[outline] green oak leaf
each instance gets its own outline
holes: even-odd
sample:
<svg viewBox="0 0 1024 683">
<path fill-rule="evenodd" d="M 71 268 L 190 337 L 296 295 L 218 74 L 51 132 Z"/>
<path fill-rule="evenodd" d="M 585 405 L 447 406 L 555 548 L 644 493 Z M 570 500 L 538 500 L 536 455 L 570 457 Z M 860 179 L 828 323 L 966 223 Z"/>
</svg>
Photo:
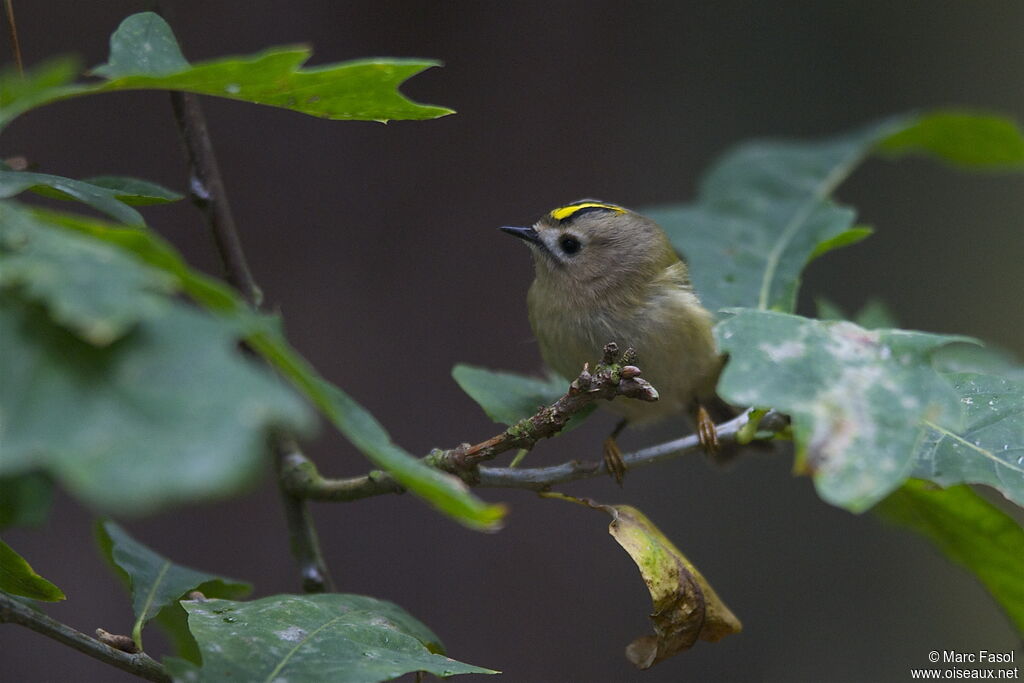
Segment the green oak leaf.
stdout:
<svg viewBox="0 0 1024 683">
<path fill-rule="evenodd" d="M 872 299 L 868 301 L 855 316 L 848 317 L 844 311 L 833 302 L 823 297 L 816 297 L 815 301 L 818 320 L 845 320 L 850 319 L 858 325 L 867 329 L 892 328 L 897 327 L 898 324 L 894 315 L 884 302 Z M 932 358 L 936 358 L 945 350 L 955 346 L 963 346 L 969 348 L 979 348 L 975 343 L 958 344 L 954 343 L 937 350 Z"/>
<path fill-rule="evenodd" d="M 908 479 L 914 466 L 914 451 L 925 436 L 925 421 L 954 431 L 961 426 L 962 416 L 956 391 L 931 367 L 931 354 L 937 348 L 962 338 L 898 330 L 867 330 L 848 322 L 824 322 L 781 313 L 735 309 L 735 315 L 716 325 L 715 335 L 721 350 L 730 356 L 717 388 L 723 398 L 738 405 L 770 406 L 791 416 L 800 466 L 813 472 L 818 493 L 825 501 L 859 512 L 870 507 Z"/>
<path fill-rule="evenodd" d="M 867 329 L 895 328 L 898 324 L 896 320 L 895 316 L 885 303 L 878 300 L 869 300 L 861 309 L 853 319 L 855 323 Z M 976 342 L 966 343 L 960 342 L 966 346 L 976 346 Z M 943 346 L 935 353 L 939 353 L 949 346 Z"/>
<path fill-rule="evenodd" d="M 709 311 L 742 306 L 793 312 L 801 272 L 812 258 L 831 249 L 856 242 L 868 236 L 870 229 L 854 227 L 855 211 L 835 203 L 830 196 L 880 140 L 907 125 L 907 119 L 892 119 L 821 143 L 761 141 L 744 143 L 722 157 L 702 179 L 697 201 L 690 205 L 655 207 L 643 211 L 664 228 L 676 249 L 688 258 L 695 289 Z"/>
<path fill-rule="evenodd" d="M 724 155 L 703 178 L 696 203 L 653 207 L 642 211 L 663 226 L 677 251 L 688 258 L 695 289 L 710 311 L 740 306 L 793 313 L 802 270 L 811 260 L 833 249 L 858 242 L 870 234 L 870 228 L 854 226 L 855 212 L 829 198 L 836 188 L 873 152 L 891 156 L 921 153 L 971 170 L 1024 168 L 1024 137 L 1018 125 L 1003 116 L 948 109 L 891 118 L 821 142 L 757 141 L 743 143 Z"/>
<path fill-rule="evenodd" d="M 965 483 L 987 484 L 1019 505 L 1024 506 L 1024 382 L 1002 377 L 972 373 L 948 374 L 965 412 L 965 425 L 959 430 L 928 420 L 927 431 L 915 451 L 914 476 L 933 481 L 944 486 Z"/>
<path fill-rule="evenodd" d="M 384 429 L 369 412 L 339 388 L 328 383 L 286 341 L 279 330 L 267 324 L 266 320 L 253 314 L 235 292 L 220 282 L 191 269 L 170 245 L 146 229 L 115 226 L 96 220 L 52 212 L 33 212 L 55 226 L 113 245 L 176 278 L 178 286 L 201 305 L 245 331 L 246 341 L 289 380 L 370 460 L 393 475 L 398 482 L 437 509 L 463 524 L 476 529 L 494 530 L 498 528 L 506 510 L 503 506 L 486 504 L 471 492 L 458 478 L 428 466 L 395 444 Z"/>
<path fill-rule="evenodd" d="M 1018 381 L 1024 381 L 1024 365 L 1011 352 L 992 345 L 979 346 L 974 344 L 953 344 L 939 350 L 935 355 L 934 361 L 937 369 L 947 373 L 974 373 L 999 376 Z"/>
<path fill-rule="evenodd" d="M 159 314 L 171 304 L 166 296 L 176 289 L 175 279 L 162 271 L 148 266 L 113 246 L 62 229 L 39 215 L 22 209 L 12 202 L 0 202 L 0 289 L 16 287 L 27 297 L 44 305 L 56 322 L 67 327 L 81 338 L 97 346 L 106 346 L 123 336 L 142 318 Z"/>
<path fill-rule="evenodd" d="M 141 225 L 145 222 L 140 214 L 120 199 L 128 196 L 124 188 L 112 188 L 101 185 L 54 175 L 5 169 L 0 167 L 0 198 L 10 198 L 30 189 L 42 195 L 64 199 L 75 199 L 119 221 L 129 225 Z M 170 191 L 160 188 L 165 194 Z"/>
<path fill-rule="evenodd" d="M 110 511 L 141 514 L 174 503 L 227 496 L 254 482 L 265 466 L 266 438 L 269 430 L 278 426 L 303 435 L 314 427 L 307 407 L 274 377 L 242 356 L 236 348 L 237 326 L 174 302 L 159 314 L 142 319 L 129 334 L 108 347 L 96 348 L 53 324 L 42 309 L 11 292 L 0 292 L 0 376 L 0 436 L 4 444 L 4 457 L 0 459 L 0 475 L 10 476 L 31 470 L 44 470 L 84 501 Z"/>
<path fill-rule="evenodd" d="M 1024 505 L 1024 368 L 1009 352 L 975 343 L 954 342 L 936 349 L 932 354 L 932 366 L 952 384 L 962 403 L 965 421 L 961 429 L 957 430 L 926 422 L 926 431 L 916 450 L 916 476 L 947 486 L 963 483 L 989 484 L 1017 503 Z M 895 325 L 895 316 L 879 301 L 869 301 L 855 318 L 858 325 L 868 329 L 876 329 Z M 819 316 L 823 318 L 843 319 L 843 312 L 827 301 L 819 300 Z"/>
<path fill-rule="evenodd" d="M 942 489 L 918 479 L 911 479 L 885 499 L 874 509 L 882 518 L 913 530 L 929 538 L 949 558 L 965 567 L 977 577 L 1012 619 L 1018 631 L 1024 635 L 1024 556 L 1024 530 L 1013 519 L 964 485 Z"/>
<path fill-rule="evenodd" d="M 181 91 L 215 96 L 278 107 L 328 119 L 386 121 L 399 119 L 414 120 L 433 119 L 452 113 L 451 109 L 415 103 L 401 94 L 397 89 L 406 80 L 439 63 L 431 60 L 379 58 L 302 68 L 312 53 L 309 48 L 302 46 L 272 48 L 251 56 L 227 57 L 190 65 L 184 58 L 171 29 L 163 19 L 151 12 L 142 12 L 126 18 L 110 38 L 111 50 L 108 62 L 93 69 L 92 73 L 105 79 L 99 83 L 68 84 L 67 66 L 50 66 L 29 73 L 30 86 L 9 87 L 15 80 L 13 71 L 0 78 L 0 103 L 0 128 L 28 109 L 69 97 L 114 91 L 152 89 Z"/>
<path fill-rule="evenodd" d="M 135 620 L 131 634 L 138 648 L 143 650 L 141 632 L 146 623 L 160 615 L 176 610 L 185 616 L 178 602 L 190 592 L 198 590 L 209 598 L 239 598 L 248 595 L 253 588 L 250 584 L 178 565 L 133 539 L 120 525 L 108 520 L 98 520 L 95 528 L 98 545 L 105 559 L 114 567 L 130 589 Z M 190 648 L 195 652 L 194 640 Z"/>
<path fill-rule="evenodd" d="M 122 252 L 165 273 L 172 278 L 176 289 L 181 289 L 199 304 L 212 311 L 240 316 L 248 311 L 248 307 L 235 291 L 221 281 L 191 269 L 174 248 L 156 233 L 145 227 L 129 227 L 79 215 L 40 209 L 33 209 L 29 212 L 38 220 L 50 226 L 76 234 L 84 235 L 98 242 L 115 247 Z"/>
<path fill-rule="evenodd" d="M 35 572 L 29 564 L 20 555 L 0 539 L 0 590 L 13 595 L 49 602 L 64 600 L 66 596 L 59 588 Z"/>
<path fill-rule="evenodd" d="M 994 169 L 999 170 L 1014 170 L 1024 168 L 1024 135 L 1017 123 L 1004 116 L 987 112 L 963 110 L 937 110 L 920 116 L 912 125 L 887 137 L 879 145 L 879 151 L 890 156 L 899 156 L 912 154 L 933 156 L 953 164 L 978 170 Z"/>
<path fill-rule="evenodd" d="M 7 64 L 0 71 L 0 130 L 20 114 L 34 108 L 78 93 L 82 87 L 71 83 L 80 71 L 80 64 L 76 58 L 65 56 L 50 59 L 26 69 L 23 74 L 14 64 Z"/>
<path fill-rule="evenodd" d="M 246 680 L 259 681 L 310 680 L 355 683 L 390 680 L 412 671 L 424 671 L 443 677 L 459 674 L 492 674 L 498 672 L 456 661 L 438 653 L 439 640 L 422 623 L 394 604 L 364 596 L 344 594 L 321 594 L 317 595 L 277 595 L 249 602 L 222 600 L 186 601 L 182 603 L 189 615 L 188 624 L 202 651 L 202 666 L 198 671 L 198 681 Z"/>
<path fill-rule="evenodd" d="M 150 181 L 124 176 L 104 175 L 82 179 L 81 182 L 112 191 L 116 199 L 131 206 L 144 206 L 169 203 L 179 201 L 183 199 L 182 195 Z M 38 193 L 56 198 L 64 198 L 60 194 L 47 191 L 47 185 L 33 190 Z"/>
<path fill-rule="evenodd" d="M 503 371 L 496 371 L 460 363 L 453 368 L 452 375 L 459 385 L 484 411 L 494 421 L 509 426 L 536 413 L 539 407 L 549 405 L 564 395 L 568 389 L 569 381 L 553 374 L 544 379 Z M 568 431 L 581 424 L 584 418 L 596 409 L 595 403 L 572 417 L 560 434 Z"/>
<path fill-rule="evenodd" d="M 46 520 L 52 502 L 53 494 L 52 480 L 40 472 L 30 472 L 25 474 L 8 477 L 0 477 L 0 530 L 16 526 L 39 526 Z"/>
<path fill-rule="evenodd" d="M 132 14 L 122 22 L 110 39 L 110 51 L 107 63 L 92 69 L 92 74 L 113 80 L 121 77 L 142 74 L 153 76 L 169 75 L 187 70 L 190 66 L 184 56 L 170 27 L 158 14 L 150 12 Z"/>
<path fill-rule="evenodd" d="M 503 505 L 486 503 L 471 493 L 469 489 L 460 479 L 425 464 L 394 443 L 384 427 L 363 407 L 338 387 L 322 379 L 279 338 L 265 334 L 251 339 L 254 346 L 286 375 L 292 379 L 321 410 L 342 434 L 370 460 L 391 474 L 398 482 L 437 509 L 470 528 L 492 531 L 499 529 L 508 509 Z"/>
</svg>

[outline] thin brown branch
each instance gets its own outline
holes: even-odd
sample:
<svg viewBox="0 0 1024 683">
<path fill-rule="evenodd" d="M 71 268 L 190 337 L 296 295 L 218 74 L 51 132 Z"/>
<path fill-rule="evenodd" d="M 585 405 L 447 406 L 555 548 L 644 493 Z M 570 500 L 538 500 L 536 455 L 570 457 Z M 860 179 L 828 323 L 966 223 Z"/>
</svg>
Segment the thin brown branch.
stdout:
<svg viewBox="0 0 1024 683">
<path fill-rule="evenodd" d="M 4 8 L 7 21 L 13 56 L 19 75 L 24 76 L 23 60 L 20 45 L 13 5 L 13 0 L 4 0 Z"/>
<path fill-rule="evenodd" d="M 309 459 L 293 454 L 284 464 L 283 482 L 290 492 L 311 500 L 330 502 L 350 502 L 378 495 L 403 492 L 403 488 L 386 473 L 375 471 L 363 476 L 336 479 L 323 477 Z M 477 467 L 470 485 L 482 487 L 547 490 L 556 484 L 609 475 L 604 462 L 569 462 L 542 468 Z M 698 436 L 694 434 L 625 454 L 623 459 L 630 471 L 694 452 L 704 452 Z M 738 433 L 750 422 L 751 410 L 717 427 L 719 441 L 724 444 L 736 442 Z M 783 430 L 789 424 L 784 416 L 771 411 L 761 419 L 759 429 L 766 436 Z M 430 463 L 430 456 L 424 459 Z"/>
<path fill-rule="evenodd" d="M 435 456 L 438 467 L 460 474 L 470 471 L 480 463 L 512 449 L 530 449 L 541 439 L 552 437 L 564 428 L 572 416 L 594 402 L 622 397 L 645 401 L 656 401 L 659 393 L 641 375 L 640 369 L 630 364 L 635 358 L 635 352 L 628 348 L 619 359 L 617 344 L 609 343 L 604 346 L 602 361 L 592 372 L 586 364 L 581 373 L 570 385 L 567 393 L 549 406 L 543 407 L 532 416 L 516 423 L 500 434 L 476 445 L 459 447 Z"/>
<path fill-rule="evenodd" d="M 651 400 L 658 397 L 652 386 L 640 378 L 640 369 L 621 362 L 631 360 L 628 351 L 618 364 L 614 363 L 615 346 L 610 344 L 601 363 L 593 374 L 586 368 L 560 399 L 495 436 L 472 446 L 467 444 L 445 451 L 435 451 L 423 459 L 427 464 L 457 473 L 472 486 L 546 490 L 557 484 L 609 474 L 604 463 L 572 461 L 543 468 L 482 467 L 478 464 L 511 449 L 530 448 L 540 439 L 555 436 L 572 416 L 594 401 L 622 396 Z M 294 496 L 318 501 L 349 502 L 378 495 L 403 492 L 403 488 L 386 472 L 374 471 L 362 476 L 335 479 L 322 476 L 312 462 L 298 453 L 291 453 L 281 464 L 280 474 L 283 487 Z M 703 449 L 697 435 L 691 435 L 623 455 L 623 461 L 631 470 Z M 748 410 L 734 419 L 717 426 L 718 440 L 724 444 L 736 442 L 751 420 L 757 420 L 759 430 L 766 436 L 783 430 L 789 424 L 784 416 L 776 412 L 762 413 Z"/>
<path fill-rule="evenodd" d="M 131 654 L 121 651 L 49 617 L 8 595 L 0 592 L 0 622 L 21 625 L 99 660 L 142 678 L 161 683 L 169 683 L 171 679 L 160 664 L 144 653 Z"/>
<path fill-rule="evenodd" d="M 203 114 L 197 98 L 189 93 L 171 92 L 171 102 L 188 161 L 191 199 L 203 214 L 215 242 L 228 282 L 241 291 L 253 308 L 261 308 L 262 294 L 249 269 L 230 207 Z M 291 549 L 299 568 L 303 590 L 312 593 L 334 590 L 334 584 L 319 545 L 313 520 L 305 499 L 289 493 L 279 477 L 283 505 L 291 543 Z M 275 434 L 272 445 L 277 459 L 279 471 L 283 471 L 288 454 L 300 453 L 296 444 L 286 436 Z"/>
<path fill-rule="evenodd" d="M 244 295 L 251 305 L 258 308 L 262 302 L 262 294 L 251 273 L 244 253 L 209 135 L 205 118 L 195 95 L 191 93 L 170 92 L 171 102 L 188 161 L 190 199 L 204 214 L 216 244 L 227 281 Z"/>
<path fill-rule="evenodd" d="M 296 444 L 289 439 L 282 439 L 276 443 L 279 474 L 278 481 L 283 501 L 292 554 L 298 563 L 303 591 L 307 593 L 335 592 L 336 588 L 330 575 L 321 551 L 314 523 L 306 499 L 292 494 L 285 488 L 284 477 L 280 474 L 291 457 L 303 457 Z"/>
</svg>

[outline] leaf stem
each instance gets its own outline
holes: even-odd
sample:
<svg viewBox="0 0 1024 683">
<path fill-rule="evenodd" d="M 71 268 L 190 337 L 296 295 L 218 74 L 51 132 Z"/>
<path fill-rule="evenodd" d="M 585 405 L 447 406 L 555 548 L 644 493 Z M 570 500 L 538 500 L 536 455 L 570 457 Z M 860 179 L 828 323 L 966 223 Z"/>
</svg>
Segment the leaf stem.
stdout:
<svg viewBox="0 0 1024 683">
<path fill-rule="evenodd" d="M 37 611 L 6 594 L 0 592 L 0 623 L 8 623 L 21 625 L 99 660 L 142 678 L 161 683 L 169 683 L 171 679 L 160 664 L 144 653 L 130 654 L 113 648 L 42 613 Z"/>
<path fill-rule="evenodd" d="M 511 468 L 517 468 L 521 463 L 524 459 L 527 453 L 529 452 L 528 449 L 522 448 L 516 454 L 510 463 L 508 467 Z"/>
</svg>

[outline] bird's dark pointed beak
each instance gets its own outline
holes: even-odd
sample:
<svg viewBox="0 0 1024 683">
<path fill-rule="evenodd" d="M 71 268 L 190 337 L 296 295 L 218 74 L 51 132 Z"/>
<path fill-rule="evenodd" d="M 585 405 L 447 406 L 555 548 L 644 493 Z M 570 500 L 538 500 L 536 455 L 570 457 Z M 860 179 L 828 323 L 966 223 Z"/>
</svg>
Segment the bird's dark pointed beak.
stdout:
<svg viewBox="0 0 1024 683">
<path fill-rule="evenodd" d="M 542 244 L 537 231 L 532 227 L 518 227 L 504 226 L 499 228 L 503 232 L 524 240 L 529 243 L 538 245 Z"/>
</svg>

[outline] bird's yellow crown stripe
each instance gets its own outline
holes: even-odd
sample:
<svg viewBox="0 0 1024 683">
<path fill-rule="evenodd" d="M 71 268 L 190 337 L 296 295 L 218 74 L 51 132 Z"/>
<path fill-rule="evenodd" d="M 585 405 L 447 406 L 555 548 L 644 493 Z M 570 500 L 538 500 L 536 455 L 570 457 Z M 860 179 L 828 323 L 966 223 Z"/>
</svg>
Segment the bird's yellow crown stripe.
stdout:
<svg viewBox="0 0 1024 683">
<path fill-rule="evenodd" d="M 570 217 L 579 211 L 586 208 L 598 208 L 610 210 L 620 214 L 626 211 L 619 206 L 597 202 L 584 202 L 561 207 L 555 209 L 550 212 L 550 217 L 557 221 L 562 221 Z"/>
</svg>

